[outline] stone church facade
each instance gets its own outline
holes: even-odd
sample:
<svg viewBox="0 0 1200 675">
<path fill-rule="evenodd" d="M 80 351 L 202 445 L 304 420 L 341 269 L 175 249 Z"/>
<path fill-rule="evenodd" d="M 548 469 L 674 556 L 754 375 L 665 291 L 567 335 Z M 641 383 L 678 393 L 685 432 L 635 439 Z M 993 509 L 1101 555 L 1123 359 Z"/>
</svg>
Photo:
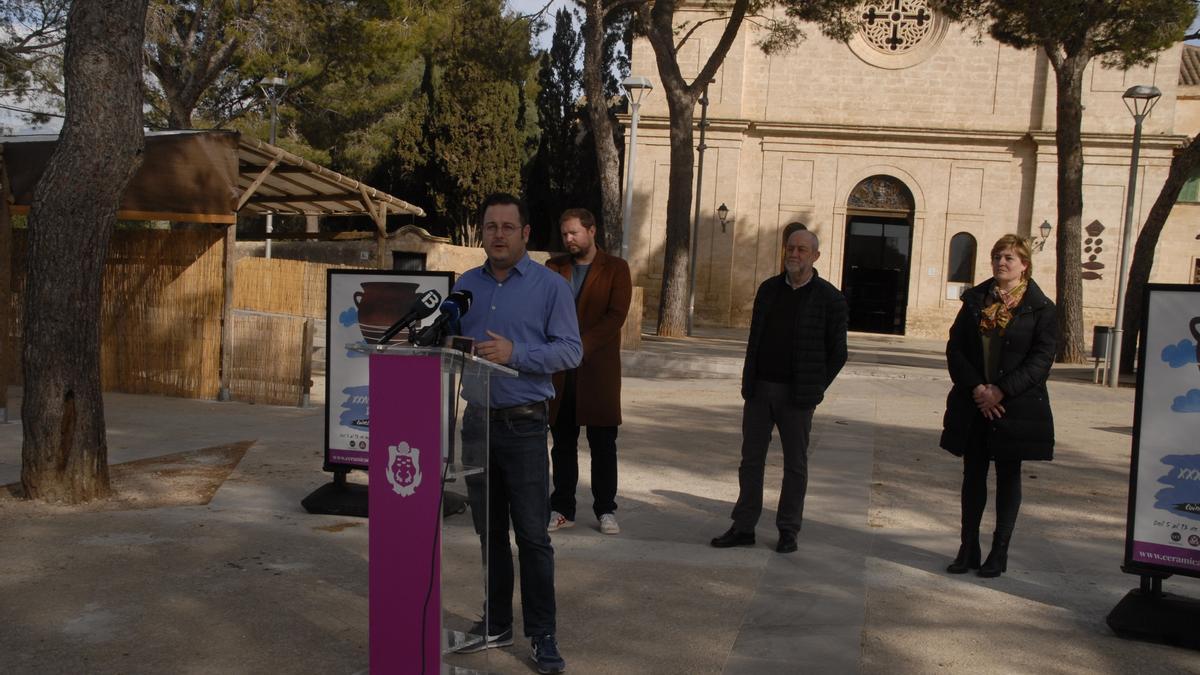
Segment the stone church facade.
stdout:
<svg viewBox="0 0 1200 675">
<path fill-rule="evenodd" d="M 821 238 L 819 273 L 844 290 L 851 304 L 851 330 L 943 337 L 957 309 L 960 288 L 988 278 L 990 245 L 1003 234 L 1015 232 L 1035 240 L 1034 276 L 1047 294 L 1054 295 L 1055 234 L 1040 244 L 1039 227 L 1045 220 L 1057 227 L 1054 72 L 1042 52 L 1014 50 L 931 12 L 924 0 L 870 0 L 863 3 L 860 31 L 847 43 L 830 40 L 810 25 L 805 42 L 788 53 L 766 56 L 756 45 L 761 36 L 752 25 L 742 30 L 709 90 L 707 145 L 701 189 L 695 303 L 697 324 L 747 326 L 757 285 L 780 270 L 782 228 L 791 221 L 802 221 Z M 1082 266 L 1085 322 L 1090 325 L 1113 323 L 1133 123 L 1120 95 L 1133 84 L 1155 85 L 1163 94 L 1144 126 L 1135 207 L 1135 228 L 1144 220 L 1166 176 L 1173 150 L 1200 130 L 1197 87 L 1179 84 L 1186 48 L 1181 44 L 1160 54 L 1152 65 L 1124 71 L 1091 66 L 1085 77 L 1083 141 L 1085 158 Z M 656 87 L 642 102 L 636 158 L 629 263 L 645 295 L 646 317 L 656 316 L 662 275 L 669 160 L 667 109 L 650 45 L 643 39 L 634 43 L 631 74 L 648 76 Z M 1200 255 L 1200 204 L 1177 204 L 1160 241 L 1152 281 L 1195 283 Z M 701 25 L 679 53 L 684 77 L 693 78 L 720 36 L 721 21 Z M 686 18 L 699 22 L 714 15 L 697 9 Z M 716 213 L 723 203 L 730 214 L 723 224 Z"/>
</svg>

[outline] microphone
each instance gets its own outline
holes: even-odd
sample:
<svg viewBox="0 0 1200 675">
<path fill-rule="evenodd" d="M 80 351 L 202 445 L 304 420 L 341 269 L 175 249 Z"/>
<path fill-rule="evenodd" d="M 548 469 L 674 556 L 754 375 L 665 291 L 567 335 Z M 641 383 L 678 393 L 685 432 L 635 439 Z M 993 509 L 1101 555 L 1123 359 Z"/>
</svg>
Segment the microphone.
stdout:
<svg viewBox="0 0 1200 675">
<path fill-rule="evenodd" d="M 387 329 L 377 342 L 380 344 L 387 344 L 396 334 L 415 323 L 431 315 L 441 300 L 440 293 L 432 289 L 426 291 L 415 299 L 401 319 Z"/>
<path fill-rule="evenodd" d="M 470 307 L 473 295 L 468 290 L 461 290 L 450 294 L 440 307 L 441 314 L 435 319 L 431 325 L 421 330 L 415 337 L 414 344 L 421 346 L 432 346 L 440 342 L 446 333 L 447 328 L 457 331 L 458 323 L 462 315 L 466 314 Z"/>
</svg>

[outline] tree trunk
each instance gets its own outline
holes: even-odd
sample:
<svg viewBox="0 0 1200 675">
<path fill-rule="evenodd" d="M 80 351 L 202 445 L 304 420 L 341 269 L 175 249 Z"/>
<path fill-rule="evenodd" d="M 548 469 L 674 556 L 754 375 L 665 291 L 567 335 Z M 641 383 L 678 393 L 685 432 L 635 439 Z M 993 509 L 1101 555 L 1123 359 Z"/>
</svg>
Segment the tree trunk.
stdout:
<svg viewBox="0 0 1200 675">
<path fill-rule="evenodd" d="M 583 83 L 595 147 L 597 170 L 601 191 L 602 248 L 607 252 L 619 253 L 624 229 L 628 224 L 622 222 L 620 160 L 614 139 L 613 126 L 604 92 L 602 65 L 603 44 L 605 33 L 602 0 L 587 0 L 585 7 Z"/>
<path fill-rule="evenodd" d="M 1058 361 L 1066 363 L 1080 363 L 1085 362 L 1082 308 L 1081 237 L 1083 153 L 1081 139 L 1082 105 L 1081 100 L 1082 78 L 1089 59 L 1085 56 L 1075 55 L 1059 60 L 1055 67 L 1057 91 L 1056 123 L 1058 223 L 1056 237 L 1056 298 L 1060 340 L 1058 346 Z"/>
<path fill-rule="evenodd" d="M 657 331 L 660 336 L 685 336 L 687 327 L 690 244 L 694 173 L 693 122 L 695 100 L 688 92 L 665 85 L 670 117 L 670 160 L 663 270 Z"/>
<path fill-rule="evenodd" d="M 639 14 L 654 52 L 658 71 L 668 103 L 670 134 L 670 163 L 663 276 L 659 306 L 658 336 L 681 336 L 686 335 L 692 205 L 695 155 L 692 143 L 692 123 L 695 105 L 727 55 L 745 17 L 750 0 L 736 0 L 729 9 L 729 15 L 720 38 L 693 82 L 689 84 L 683 78 L 678 64 L 674 17 L 676 3 L 671 0 L 658 0 L 648 9 L 644 6 L 639 9 Z"/>
<path fill-rule="evenodd" d="M 34 192 L 29 219 L 28 275 L 25 292 L 22 366 L 24 376 L 22 482 L 27 498 L 75 503 L 105 496 L 109 491 L 106 438 L 99 374 L 99 326 L 103 269 L 121 194 L 139 164 L 143 150 L 141 56 L 147 0 L 76 0 L 69 11 L 64 66 L 67 108 L 65 122 L 53 155 Z"/>
<path fill-rule="evenodd" d="M 169 101 L 168 125 L 168 129 L 177 130 L 192 129 L 192 110 L 184 103 L 173 99 Z"/>
<path fill-rule="evenodd" d="M 1143 291 L 1149 280 L 1157 244 L 1163 228 L 1179 196 L 1181 189 L 1200 164 L 1200 135 L 1197 135 L 1187 146 L 1176 154 L 1172 161 L 1167 178 L 1137 238 L 1130 269 L 1123 318 L 1124 339 L 1122 344 L 1121 367 L 1122 372 L 1131 372 L 1135 361 L 1138 335 L 1141 327 Z"/>
<path fill-rule="evenodd" d="M 159 82 L 167 107 L 166 113 L 168 129 L 179 130 L 192 128 L 192 116 L 196 103 L 195 99 L 188 101 L 183 93 L 183 84 L 179 81 L 178 74 L 179 68 L 173 68 L 157 60 L 146 51 L 144 57 L 147 67 Z M 174 53 L 169 44 L 161 43 L 157 45 L 159 53 Z"/>
<path fill-rule="evenodd" d="M 7 423 L 9 418 L 7 392 L 12 377 L 9 364 L 10 345 L 9 332 L 11 328 L 11 313 L 12 247 L 12 231 L 8 196 L 9 190 L 6 162 L 0 146 L 0 424 Z"/>
</svg>

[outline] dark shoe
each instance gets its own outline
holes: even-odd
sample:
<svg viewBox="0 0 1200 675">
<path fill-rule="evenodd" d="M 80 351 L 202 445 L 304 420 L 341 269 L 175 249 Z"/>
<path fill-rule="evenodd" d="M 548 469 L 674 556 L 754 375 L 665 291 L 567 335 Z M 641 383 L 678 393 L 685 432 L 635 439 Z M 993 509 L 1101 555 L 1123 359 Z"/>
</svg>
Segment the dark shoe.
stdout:
<svg viewBox="0 0 1200 675">
<path fill-rule="evenodd" d="M 513 631 L 511 626 L 505 630 L 499 631 L 492 629 L 485 632 L 485 626 L 482 621 L 474 624 L 467 634 L 468 642 L 463 646 L 456 649 L 456 653 L 474 653 L 488 649 L 509 646 L 513 644 Z"/>
<path fill-rule="evenodd" d="M 994 535 L 992 549 L 977 573 L 979 577 L 990 578 L 997 577 L 1006 572 L 1007 566 L 1007 554 L 1010 537 L 1006 536 Z"/>
<path fill-rule="evenodd" d="M 532 658 L 539 673 L 547 674 L 564 672 L 566 668 L 565 661 L 559 653 L 555 635 L 545 635 L 532 638 Z"/>
<path fill-rule="evenodd" d="M 755 544 L 755 536 L 753 532 L 741 532 L 732 527 L 723 534 L 711 540 L 711 546 L 718 548 L 728 548 L 738 546 L 751 546 Z"/>
<path fill-rule="evenodd" d="M 444 492 L 442 502 L 442 509 L 443 517 L 448 517 L 465 512 L 467 507 L 467 502 L 466 498 L 454 493 Z"/>
<path fill-rule="evenodd" d="M 971 570 L 980 568 L 981 552 L 977 538 L 973 543 L 963 543 L 960 548 L 956 557 L 953 561 L 946 569 L 950 574 L 963 574 Z"/>
<path fill-rule="evenodd" d="M 776 552 L 781 553 L 790 553 L 798 550 L 797 539 L 796 533 L 787 531 L 780 531 L 779 539 L 776 548 Z"/>
</svg>

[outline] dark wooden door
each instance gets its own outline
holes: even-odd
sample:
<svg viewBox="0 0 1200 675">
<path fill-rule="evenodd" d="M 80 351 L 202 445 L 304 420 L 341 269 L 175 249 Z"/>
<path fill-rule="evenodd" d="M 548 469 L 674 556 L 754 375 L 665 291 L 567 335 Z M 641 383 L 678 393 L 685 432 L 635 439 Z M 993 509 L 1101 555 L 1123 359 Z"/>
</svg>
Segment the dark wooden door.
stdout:
<svg viewBox="0 0 1200 675">
<path fill-rule="evenodd" d="M 912 225 L 905 219 L 864 216 L 849 216 L 843 269 L 842 288 L 849 305 L 849 329 L 855 331 L 890 334 L 904 334 L 911 252 Z"/>
</svg>

